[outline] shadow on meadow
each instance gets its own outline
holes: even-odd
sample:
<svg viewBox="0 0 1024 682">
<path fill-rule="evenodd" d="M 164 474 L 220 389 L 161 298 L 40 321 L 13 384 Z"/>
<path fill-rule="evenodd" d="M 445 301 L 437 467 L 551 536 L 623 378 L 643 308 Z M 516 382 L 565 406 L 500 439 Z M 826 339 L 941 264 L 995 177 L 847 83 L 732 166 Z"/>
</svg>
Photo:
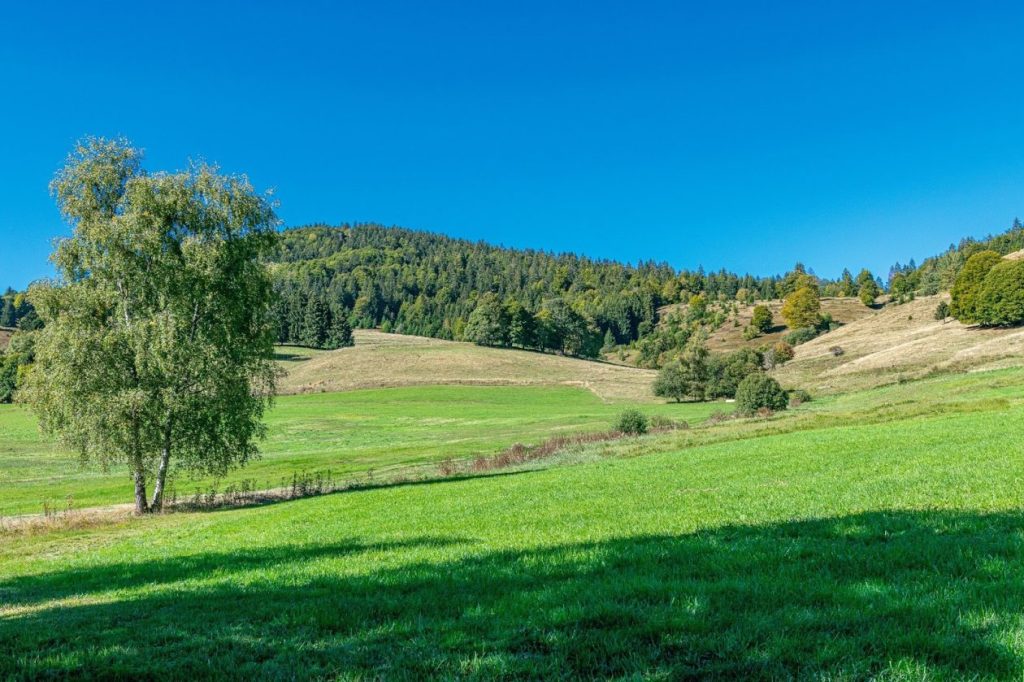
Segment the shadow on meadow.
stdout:
<svg viewBox="0 0 1024 682">
<path fill-rule="evenodd" d="M 662 677 L 777 678 L 836 676 L 860 678 L 876 675 L 911 678 L 1020 677 L 1024 672 L 1018 644 L 1024 629 L 1024 540 L 1021 515 L 889 512 L 761 526 L 733 526 L 682 536 L 647 536 L 534 550 L 483 553 L 469 540 L 425 538 L 409 542 L 283 547 L 177 558 L 142 564 L 112 564 L 12 579 L 0 584 L 0 601 L 23 609 L 0 618 L 0 677 L 62 675 L 150 678 L 259 677 Z M 150 590 L 115 602 L 105 591 L 144 585 Z M 82 600 L 70 605 L 47 604 L 74 594 Z"/>
</svg>

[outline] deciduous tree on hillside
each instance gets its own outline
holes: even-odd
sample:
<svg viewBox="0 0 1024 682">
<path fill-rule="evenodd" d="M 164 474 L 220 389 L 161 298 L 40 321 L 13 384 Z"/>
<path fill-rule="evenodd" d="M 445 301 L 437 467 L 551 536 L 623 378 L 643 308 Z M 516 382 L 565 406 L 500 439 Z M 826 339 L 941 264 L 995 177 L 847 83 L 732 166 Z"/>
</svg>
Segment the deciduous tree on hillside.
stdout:
<svg viewBox="0 0 1024 682">
<path fill-rule="evenodd" d="M 865 269 L 859 273 L 857 280 L 858 288 L 858 297 L 863 304 L 868 307 L 872 307 L 875 303 L 876 297 L 881 294 L 881 290 L 872 274 L 869 270 Z"/>
<path fill-rule="evenodd" d="M 820 300 L 816 287 L 806 284 L 787 296 L 784 300 L 781 313 L 788 326 L 794 329 L 817 327 L 821 319 L 820 310 Z"/>
<path fill-rule="evenodd" d="M 953 317 L 966 324 L 972 324 L 982 322 L 983 318 L 981 306 L 982 300 L 981 293 L 984 286 L 986 276 L 993 267 L 1001 261 L 1001 257 L 996 251 L 986 250 L 974 254 L 968 259 L 959 273 L 951 290 L 950 312 Z"/>
<path fill-rule="evenodd" d="M 1005 260 L 994 265 L 986 276 L 979 297 L 980 301 L 977 305 L 980 321 L 987 325 L 999 326 L 1016 325 L 1024 321 L 1024 260 Z"/>
<path fill-rule="evenodd" d="M 171 468 L 217 476 L 257 455 L 257 441 L 264 433 L 263 414 L 274 392 L 273 331 L 269 316 L 273 292 L 263 260 L 275 243 L 277 221 L 269 199 L 256 193 L 245 177 L 220 175 L 215 167 L 196 165 L 186 172 L 148 174 L 141 168 L 141 152 L 122 140 L 89 139 L 79 143 L 51 185 L 61 211 L 73 226 L 73 235 L 59 243 L 52 258 L 60 277 L 30 289 L 31 300 L 45 324 L 35 337 L 35 364 L 21 393 L 40 418 L 41 426 L 85 459 L 128 466 L 134 481 L 136 512 L 160 511 Z M 147 499 L 147 483 L 154 483 L 152 500 Z"/>
<path fill-rule="evenodd" d="M 764 305 L 756 305 L 753 310 L 751 323 L 751 327 L 761 333 L 767 333 L 771 331 L 774 323 L 772 314 L 769 308 Z"/>
</svg>

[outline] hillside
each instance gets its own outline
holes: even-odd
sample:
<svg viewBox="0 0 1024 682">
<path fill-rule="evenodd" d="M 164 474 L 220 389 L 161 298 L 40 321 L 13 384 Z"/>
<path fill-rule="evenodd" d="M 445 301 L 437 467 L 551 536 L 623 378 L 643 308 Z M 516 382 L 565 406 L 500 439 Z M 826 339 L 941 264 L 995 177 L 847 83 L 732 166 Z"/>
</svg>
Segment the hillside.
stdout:
<svg viewBox="0 0 1024 682">
<path fill-rule="evenodd" d="M 785 386 L 804 388 L 817 393 L 832 393 L 870 387 L 925 376 L 932 372 L 974 370 L 1024 364 L 1024 328 L 990 329 L 964 325 L 952 319 L 943 322 L 934 320 L 934 312 L 939 300 L 948 300 L 947 294 L 920 298 L 902 305 L 890 305 L 877 313 L 863 318 L 797 347 L 795 359 L 774 373 Z M 843 349 L 840 355 L 833 354 L 832 348 Z"/>
<path fill-rule="evenodd" d="M 364 388 L 428 385 L 490 385 L 543 386 L 560 385 L 586 387 L 606 402 L 652 400 L 650 387 L 656 373 L 652 371 L 529 351 L 483 347 L 467 343 L 385 333 L 374 330 L 355 330 L 355 347 L 329 351 L 312 351 L 296 347 L 281 347 L 282 364 L 288 373 L 279 385 L 283 394 L 350 390 Z"/>
<path fill-rule="evenodd" d="M 16 330 L 12 328 L 0 327 L 0 351 L 6 349 L 12 335 Z"/>
<path fill-rule="evenodd" d="M 781 339 L 792 330 L 786 326 L 781 314 L 782 299 L 760 302 L 756 305 L 765 305 L 771 310 L 775 326 L 770 332 L 751 340 L 743 339 L 743 331 L 750 323 L 755 305 L 741 305 L 737 316 L 738 326 L 731 319 L 710 335 L 708 341 L 709 350 L 720 352 L 729 352 L 745 347 L 755 348 L 767 344 L 773 344 Z M 864 305 L 855 297 L 826 297 L 821 299 L 821 307 L 822 313 L 831 315 L 834 321 L 844 325 L 873 316 L 877 311 Z"/>
</svg>

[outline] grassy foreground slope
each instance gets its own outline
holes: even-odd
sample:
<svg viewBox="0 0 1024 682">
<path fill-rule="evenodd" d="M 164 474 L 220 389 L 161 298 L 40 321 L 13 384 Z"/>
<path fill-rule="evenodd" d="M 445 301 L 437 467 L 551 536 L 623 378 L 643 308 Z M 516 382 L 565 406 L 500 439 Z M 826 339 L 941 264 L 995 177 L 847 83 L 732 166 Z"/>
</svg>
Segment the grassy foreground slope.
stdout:
<svg viewBox="0 0 1024 682">
<path fill-rule="evenodd" d="M 903 410 L 909 385 L 889 387 L 869 396 L 831 399 L 816 409 L 823 411 L 889 406 L 893 421 L 826 427 L 566 467 L 348 493 L 252 509 L 168 516 L 87 530 L 5 538 L 0 545 L 0 652 L 0 677 L 68 674 L 166 678 L 393 677 L 577 677 L 864 678 L 909 679 L 1020 678 L 1024 671 L 1024 450 L 1024 408 L 1019 399 L 1020 371 L 1008 371 L 917 384 L 942 411 Z M 639 447 L 664 445 L 672 440 L 656 436 L 635 441 Z"/>
<path fill-rule="evenodd" d="M 370 471 L 375 477 L 452 458 L 492 455 L 515 443 L 534 444 L 553 436 L 608 430 L 622 406 L 606 404 L 587 390 L 565 386 L 420 386 L 281 397 L 267 415 L 268 437 L 262 448 L 263 456 L 220 482 L 219 487 L 249 479 L 257 490 L 279 487 L 295 473 L 331 472 L 333 477 L 365 479 Z M 41 440 L 33 418 L 19 406 L 0 405 L 0 516 L 42 512 L 44 501 L 61 508 L 70 496 L 76 508 L 123 503 L 131 500 L 132 484 L 123 468 L 106 473 L 95 467 L 79 467 L 72 456 Z M 697 422 L 723 406 L 711 404 L 645 405 L 645 411 Z M 182 497 L 210 487 L 214 481 L 180 478 L 172 486 Z"/>
<path fill-rule="evenodd" d="M 369 387 L 431 385 L 442 384 L 544 386 L 558 385 L 584 387 L 607 402 L 652 402 L 651 385 L 656 373 L 652 371 L 599 362 L 528 351 L 483 347 L 467 343 L 385 333 L 373 330 L 355 330 L 355 347 L 326 352 L 308 352 L 303 349 L 289 347 L 284 352 L 288 374 L 280 386 L 287 393 L 349 390 Z"/>
</svg>

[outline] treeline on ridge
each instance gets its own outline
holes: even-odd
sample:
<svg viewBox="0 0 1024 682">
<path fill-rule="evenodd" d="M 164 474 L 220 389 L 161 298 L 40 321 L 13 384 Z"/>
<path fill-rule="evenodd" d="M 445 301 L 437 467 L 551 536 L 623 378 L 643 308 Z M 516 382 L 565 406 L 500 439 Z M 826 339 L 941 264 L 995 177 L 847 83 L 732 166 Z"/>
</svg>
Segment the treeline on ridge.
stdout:
<svg viewBox="0 0 1024 682">
<path fill-rule="evenodd" d="M 799 266 L 786 276 L 757 277 L 726 272 L 678 271 L 666 263 L 644 262 L 635 265 L 528 249 L 512 249 L 419 231 L 370 224 L 295 228 L 284 231 L 273 267 L 279 300 L 275 313 L 281 343 L 308 343 L 307 307 L 327 305 L 332 316 L 346 316 L 351 326 L 446 339 L 552 350 L 592 357 L 603 347 L 632 343 L 652 332 L 659 321 L 658 307 L 688 302 L 697 295 L 708 301 L 753 301 L 780 298 L 792 292 L 805 270 Z M 837 281 L 819 280 L 822 296 L 856 295 L 860 287 L 848 271 Z"/>
</svg>

